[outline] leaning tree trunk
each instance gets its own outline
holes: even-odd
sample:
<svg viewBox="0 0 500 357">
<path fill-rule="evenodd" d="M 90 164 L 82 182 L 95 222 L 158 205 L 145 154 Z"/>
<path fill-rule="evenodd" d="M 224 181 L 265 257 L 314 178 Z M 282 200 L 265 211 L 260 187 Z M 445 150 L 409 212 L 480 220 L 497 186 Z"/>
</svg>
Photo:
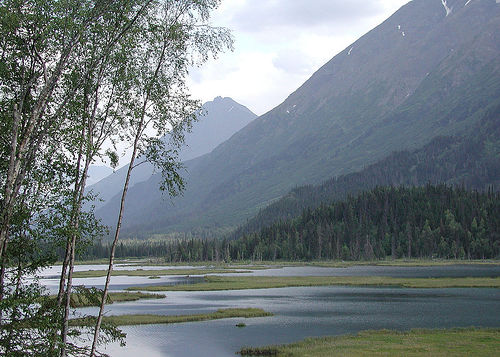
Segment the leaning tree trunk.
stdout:
<svg viewBox="0 0 500 357">
<path fill-rule="evenodd" d="M 135 134 L 133 149 L 122 194 L 117 224 L 114 238 L 111 249 L 108 269 L 99 312 L 96 323 L 90 357 L 95 357 L 96 350 L 103 316 L 104 308 L 108 294 L 110 280 L 113 268 L 115 252 L 119 237 L 122 222 L 125 200 L 127 194 L 131 173 L 134 167 L 135 159 L 137 155 L 140 140 L 144 130 L 147 108 L 149 102 L 151 91 L 150 84 L 145 90 L 145 96 Z M 164 60 L 167 47 L 166 40 L 163 44 L 161 53 L 156 66 L 155 71 L 151 79 L 151 84 L 157 78 Z"/>
<path fill-rule="evenodd" d="M 119 237 L 125 204 L 125 201 L 128 189 L 131 173 L 134 167 L 134 164 L 138 149 L 138 145 L 142 130 L 146 108 L 146 99 L 143 109 L 143 116 L 139 125 L 134 142 L 133 152 L 130 161 L 122 194 L 117 224 L 110 254 L 108 269 L 99 312 L 96 323 L 90 357 L 94 357 L 96 352 L 97 345 L 102 321 L 105 304 L 108 296 L 109 285 L 114 263 L 115 252 Z"/>
</svg>

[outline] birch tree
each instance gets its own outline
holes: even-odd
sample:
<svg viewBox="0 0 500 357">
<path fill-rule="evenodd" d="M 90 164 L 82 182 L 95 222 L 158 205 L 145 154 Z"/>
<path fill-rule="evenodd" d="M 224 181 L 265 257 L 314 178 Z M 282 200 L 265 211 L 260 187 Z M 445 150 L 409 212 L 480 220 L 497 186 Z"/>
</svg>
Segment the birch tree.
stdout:
<svg viewBox="0 0 500 357">
<path fill-rule="evenodd" d="M 107 275 L 95 328 L 91 356 L 95 356 L 109 285 L 114 263 L 114 256 L 120 233 L 130 177 L 133 169 L 140 164 L 136 160 L 139 156 L 150 162 L 162 172 L 163 179 L 161 189 L 174 196 L 183 190 L 184 184 L 180 171 L 182 165 L 178 161 L 178 151 L 184 140 L 184 132 L 189 129 L 201 104 L 190 97 L 185 81 L 190 67 L 201 64 L 224 49 L 232 47 L 232 39 L 228 29 L 212 27 L 209 22 L 210 14 L 220 4 L 219 0 L 161 0 L 145 20 L 140 35 L 139 47 L 133 52 L 137 57 L 130 69 L 132 76 L 132 84 L 128 99 L 129 105 L 127 115 L 129 130 L 126 137 L 131 145 L 132 151 L 127 173 L 121 197 L 120 207 L 111 250 Z"/>
<path fill-rule="evenodd" d="M 66 274 L 71 274 L 77 236 L 88 235 L 90 227 L 95 234 L 95 221 L 92 216 L 80 211 L 88 166 L 98 153 L 103 140 L 116 130 L 116 114 L 109 98 L 104 115 L 97 97 L 111 98 L 121 83 L 116 72 L 106 76 L 107 82 L 103 78 L 110 61 L 116 60 L 126 49 L 125 35 L 131 33 L 134 25 L 153 1 L 149 0 L 127 1 L 95 1 L 67 0 L 37 1 L 7 0 L 0 3 L 0 154 L 1 158 L 0 171 L 0 301 L 2 316 L 0 323 L 0 351 L 21 356 L 44 351 L 46 355 L 66 354 L 69 299 L 71 292 L 71 279 L 67 280 L 66 290 L 61 290 L 55 307 L 38 283 L 23 284 L 25 274 L 36 274 L 39 269 L 54 261 L 54 256 L 46 253 L 54 250 L 67 236 L 66 255 L 61 276 L 61 286 L 66 283 Z M 71 345 L 69 349 L 74 356 L 90 348 Z M 53 323 L 61 327 L 59 334 Z M 62 320 L 59 320 L 63 301 Z"/>
</svg>

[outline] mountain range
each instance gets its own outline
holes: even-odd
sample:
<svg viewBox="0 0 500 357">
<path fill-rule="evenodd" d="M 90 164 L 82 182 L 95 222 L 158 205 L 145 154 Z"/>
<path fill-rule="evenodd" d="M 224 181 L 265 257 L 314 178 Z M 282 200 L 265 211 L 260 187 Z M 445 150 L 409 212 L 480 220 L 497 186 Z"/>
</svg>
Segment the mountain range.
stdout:
<svg viewBox="0 0 500 357">
<path fill-rule="evenodd" d="M 214 100 L 204 103 L 190 132 L 186 132 L 184 145 L 179 154 L 179 161 L 187 161 L 210 152 L 221 143 L 228 139 L 235 133 L 258 116 L 246 107 L 227 97 L 216 97 Z M 89 185 L 88 189 L 99 195 L 100 200 L 93 201 L 94 207 L 99 208 L 105 206 L 113 197 L 121 194 L 127 171 L 129 165 L 125 165 L 116 171 L 93 184 Z M 133 169 L 129 188 L 133 190 L 134 185 L 149 179 L 154 175 L 154 167 L 147 162 Z M 158 186 L 150 187 L 153 191 L 158 192 Z"/>
<path fill-rule="evenodd" d="M 418 150 L 438 136 L 464 137 L 473 131 L 500 103 L 500 5 L 494 0 L 414 0 L 405 5 L 388 19 L 335 56 L 276 108 L 254 120 L 208 154 L 186 162 L 187 189 L 181 197 L 166 201 L 157 191 L 159 176 L 154 175 L 132 187 L 129 193 L 122 232 L 129 236 L 144 236 L 159 233 L 200 229 L 217 229 L 239 225 L 295 187 L 307 184 L 318 184 L 333 177 L 358 171 L 387 157 L 397 150 Z M 116 217 L 119 198 L 115 196 L 96 212 L 107 224 Z"/>
</svg>

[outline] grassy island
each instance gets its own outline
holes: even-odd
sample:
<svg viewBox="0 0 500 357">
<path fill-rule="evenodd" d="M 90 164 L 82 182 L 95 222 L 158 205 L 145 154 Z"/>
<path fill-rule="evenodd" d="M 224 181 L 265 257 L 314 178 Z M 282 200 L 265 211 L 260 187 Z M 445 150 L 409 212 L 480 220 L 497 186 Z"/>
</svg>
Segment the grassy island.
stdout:
<svg viewBox="0 0 500 357">
<path fill-rule="evenodd" d="M 243 356 L 323 357 L 340 356 L 445 356 L 496 356 L 500 350 L 500 329 L 480 329 L 470 328 L 468 329 L 455 329 L 433 330 L 419 329 L 403 332 L 383 330 L 379 331 L 364 331 L 356 335 L 316 338 L 308 338 L 303 341 L 287 345 L 273 346 L 258 348 L 244 348 L 239 353 Z"/>
<path fill-rule="evenodd" d="M 108 295 L 107 304 L 111 304 L 115 302 L 123 302 L 136 301 L 142 299 L 161 299 L 166 297 L 162 294 L 154 294 L 138 292 L 110 292 Z M 74 308 L 95 306 L 99 306 L 102 299 L 97 298 L 96 301 L 92 301 L 83 295 L 74 292 L 71 296 L 71 300 L 70 305 Z"/>
<path fill-rule="evenodd" d="M 150 270 L 137 269 L 133 270 L 112 270 L 112 276 L 123 276 L 146 277 L 153 277 L 177 275 L 198 275 L 213 274 L 236 273 L 245 273 L 249 271 L 243 271 L 227 269 L 172 269 Z M 90 270 L 86 271 L 77 271 L 73 273 L 73 278 L 90 278 L 105 277 L 107 274 L 107 270 Z"/>
<path fill-rule="evenodd" d="M 126 290 L 141 291 L 204 291 L 227 290 L 256 289 L 312 286 L 328 286 L 332 285 L 357 286 L 396 286 L 410 288 L 482 288 L 487 287 L 496 288 L 500 288 L 500 277 L 488 278 L 489 277 L 471 278 L 402 278 L 367 276 L 368 277 L 348 276 L 333 277 L 331 276 L 295 276 L 289 277 L 267 276 L 240 276 L 236 277 L 228 276 L 206 276 L 203 282 L 193 284 L 169 286 L 162 285 L 141 287 L 131 287 Z"/>
<path fill-rule="evenodd" d="M 116 326 L 138 325 L 155 324 L 165 324 L 189 322 L 212 320 L 231 318 L 248 318 L 272 316 L 273 314 L 257 308 L 231 308 L 227 309 L 220 309 L 212 313 L 187 315 L 175 315 L 171 316 L 165 315 L 153 315 L 149 314 L 139 315 L 128 315 L 106 316 L 103 319 L 105 323 L 110 323 Z M 87 317 L 86 318 L 74 319 L 70 321 L 73 326 L 91 326 L 95 324 L 95 318 L 91 317 Z"/>
</svg>

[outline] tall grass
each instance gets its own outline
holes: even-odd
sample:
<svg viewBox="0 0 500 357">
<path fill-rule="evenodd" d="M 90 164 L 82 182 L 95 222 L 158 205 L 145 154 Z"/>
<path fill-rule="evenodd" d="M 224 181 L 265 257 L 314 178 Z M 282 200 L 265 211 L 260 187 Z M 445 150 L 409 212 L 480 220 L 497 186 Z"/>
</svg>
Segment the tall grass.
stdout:
<svg viewBox="0 0 500 357">
<path fill-rule="evenodd" d="M 251 356 L 324 357 L 347 356 L 365 357 L 378 356 L 437 356 L 456 356 L 460 357 L 477 356 L 498 356 L 500 349 L 500 329 L 480 329 L 471 328 L 467 329 L 454 329 L 434 330 L 420 329 L 402 332 L 384 330 L 376 331 L 365 331 L 355 335 L 314 338 L 309 338 L 299 342 L 287 345 L 252 348 L 244 348 L 238 353 L 244 356 Z"/>
<path fill-rule="evenodd" d="M 130 315 L 104 316 L 103 321 L 118 326 L 134 325 L 157 324 L 165 324 L 191 322 L 198 321 L 213 320 L 229 318 L 248 318 L 272 316 L 273 314 L 257 308 L 230 308 L 228 309 L 220 309 L 212 313 L 187 315 L 173 315 L 175 316 L 161 315 L 142 314 Z M 86 317 L 87 318 L 74 319 L 70 321 L 73 326 L 91 326 L 95 323 L 94 318 Z"/>
<path fill-rule="evenodd" d="M 228 290 L 256 289 L 313 286 L 326 286 L 333 285 L 356 286 L 397 286 L 411 288 L 484 288 L 488 287 L 495 288 L 500 288 L 500 277 L 494 277 L 436 278 L 401 278 L 368 276 L 364 277 L 352 276 L 342 276 L 338 277 L 326 276 L 293 276 L 289 277 L 267 276 L 206 276 L 203 282 L 192 284 L 169 286 L 156 285 L 158 286 L 134 287 L 128 288 L 128 290 L 157 291 L 205 291 Z"/>
</svg>

